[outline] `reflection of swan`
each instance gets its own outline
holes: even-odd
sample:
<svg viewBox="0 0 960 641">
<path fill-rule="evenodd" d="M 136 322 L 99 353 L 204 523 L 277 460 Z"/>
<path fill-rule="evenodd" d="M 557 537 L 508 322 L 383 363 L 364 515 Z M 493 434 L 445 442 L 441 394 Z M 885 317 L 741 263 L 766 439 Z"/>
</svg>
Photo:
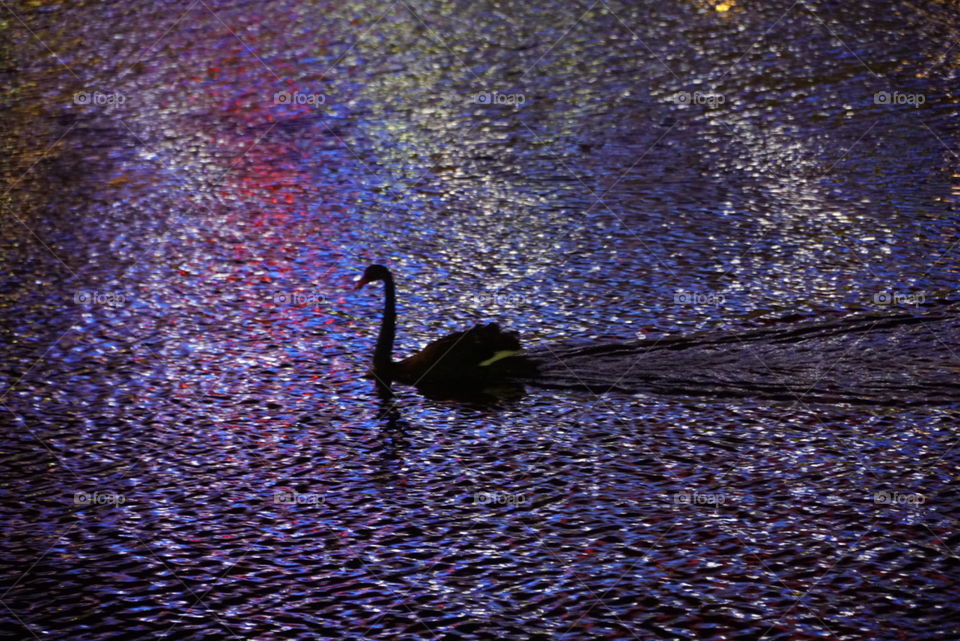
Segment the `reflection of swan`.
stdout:
<svg viewBox="0 0 960 641">
<path fill-rule="evenodd" d="M 496 323 L 476 326 L 468 330 L 454 333 L 430 343 L 420 351 L 398 362 L 393 361 L 392 356 L 396 325 L 396 293 L 392 274 L 385 266 L 375 264 L 368 267 L 357 285 L 357 290 L 372 281 L 383 281 L 385 300 L 382 322 L 374 354 L 372 373 L 377 380 L 386 384 L 395 381 L 426 389 L 471 392 L 514 376 L 535 376 L 535 369 L 531 363 L 518 355 L 522 350 L 516 333 L 502 331 Z"/>
</svg>

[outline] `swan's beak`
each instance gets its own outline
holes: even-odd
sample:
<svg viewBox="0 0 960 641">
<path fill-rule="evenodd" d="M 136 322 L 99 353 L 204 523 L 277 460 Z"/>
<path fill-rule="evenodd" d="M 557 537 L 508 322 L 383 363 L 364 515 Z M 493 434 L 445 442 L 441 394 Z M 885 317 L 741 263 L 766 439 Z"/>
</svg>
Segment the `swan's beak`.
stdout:
<svg viewBox="0 0 960 641">
<path fill-rule="evenodd" d="M 370 282 L 366 277 L 362 277 L 357 283 L 354 290 L 358 290 L 362 288 L 362 287 Z"/>
</svg>

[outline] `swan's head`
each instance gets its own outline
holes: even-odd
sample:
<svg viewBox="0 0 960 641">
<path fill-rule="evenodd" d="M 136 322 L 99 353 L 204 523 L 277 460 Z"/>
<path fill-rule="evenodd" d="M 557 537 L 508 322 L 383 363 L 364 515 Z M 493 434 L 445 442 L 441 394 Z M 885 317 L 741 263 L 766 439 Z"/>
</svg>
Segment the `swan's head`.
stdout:
<svg viewBox="0 0 960 641">
<path fill-rule="evenodd" d="M 360 289 L 365 285 L 371 282 L 385 280 L 390 277 L 390 273 L 388 269 L 382 265 L 374 264 L 367 267 L 361 279 L 357 282 L 356 289 Z"/>
</svg>

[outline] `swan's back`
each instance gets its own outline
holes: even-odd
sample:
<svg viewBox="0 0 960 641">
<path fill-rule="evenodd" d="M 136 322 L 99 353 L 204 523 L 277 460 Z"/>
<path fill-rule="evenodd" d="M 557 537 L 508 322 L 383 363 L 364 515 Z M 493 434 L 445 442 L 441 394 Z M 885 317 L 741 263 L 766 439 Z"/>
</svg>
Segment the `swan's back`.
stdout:
<svg viewBox="0 0 960 641">
<path fill-rule="evenodd" d="M 503 357 L 522 350 L 518 336 L 515 332 L 505 332 L 494 322 L 451 334 L 431 342 L 419 352 L 396 363 L 395 379 L 403 383 L 427 386 L 465 384 L 503 374 L 505 367 L 511 359 Z"/>
</svg>

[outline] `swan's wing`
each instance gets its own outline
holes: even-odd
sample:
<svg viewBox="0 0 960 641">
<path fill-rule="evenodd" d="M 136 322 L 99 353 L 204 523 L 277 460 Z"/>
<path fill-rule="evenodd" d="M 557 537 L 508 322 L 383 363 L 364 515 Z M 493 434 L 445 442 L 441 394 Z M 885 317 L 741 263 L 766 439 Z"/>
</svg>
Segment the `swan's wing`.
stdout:
<svg viewBox="0 0 960 641">
<path fill-rule="evenodd" d="M 522 349 L 516 332 L 503 332 L 495 322 L 481 326 L 476 326 L 468 330 L 454 333 L 431 342 L 419 352 L 397 363 L 403 380 L 413 383 L 429 380 L 440 380 L 463 377 L 484 362 L 494 358 L 498 352 L 509 351 L 518 351 Z"/>
</svg>

